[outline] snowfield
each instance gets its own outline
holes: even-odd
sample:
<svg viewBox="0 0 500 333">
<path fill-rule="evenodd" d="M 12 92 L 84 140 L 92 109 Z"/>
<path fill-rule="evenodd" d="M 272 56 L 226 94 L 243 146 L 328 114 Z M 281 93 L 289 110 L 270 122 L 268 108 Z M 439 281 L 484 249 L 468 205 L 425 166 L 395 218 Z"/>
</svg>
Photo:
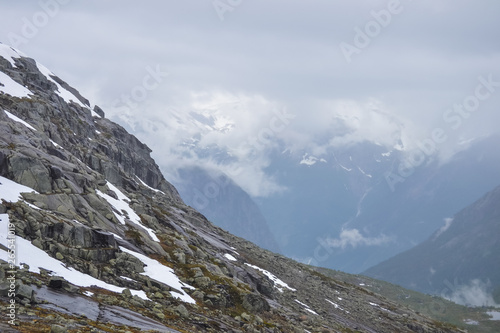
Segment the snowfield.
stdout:
<svg viewBox="0 0 500 333">
<path fill-rule="evenodd" d="M 158 242 L 160 241 L 153 230 L 143 225 L 139 216 L 135 212 L 128 204 L 131 200 L 117 188 L 111 183 L 107 182 L 106 186 L 111 190 L 117 195 L 118 199 L 116 199 L 96 189 L 96 193 L 104 199 L 115 209 L 114 213 L 117 219 L 124 225 L 126 224 L 124 215 L 128 216 L 129 220 L 136 225 L 144 230 L 148 233 L 152 240 Z"/>
</svg>

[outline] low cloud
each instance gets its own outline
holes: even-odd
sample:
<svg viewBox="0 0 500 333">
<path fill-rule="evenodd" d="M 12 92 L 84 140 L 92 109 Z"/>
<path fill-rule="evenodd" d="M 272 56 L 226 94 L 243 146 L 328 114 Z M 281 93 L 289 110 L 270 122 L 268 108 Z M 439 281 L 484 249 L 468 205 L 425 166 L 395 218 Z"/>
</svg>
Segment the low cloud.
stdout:
<svg viewBox="0 0 500 333">
<path fill-rule="evenodd" d="M 331 247 L 344 249 L 350 246 L 353 248 L 360 246 L 377 246 L 385 244 L 391 242 L 391 238 L 383 234 L 379 236 L 375 237 L 366 237 L 362 235 L 358 229 L 344 229 L 340 234 L 339 238 L 326 238 L 326 244 Z"/>
<path fill-rule="evenodd" d="M 475 280 L 471 280 L 469 284 L 456 287 L 452 291 L 447 293 L 443 293 L 442 297 L 447 299 L 458 304 L 469 306 L 489 306 L 500 307 L 500 304 L 497 304 L 493 298 L 493 297 L 488 291 L 491 286 L 489 282 L 484 282 L 478 279 L 473 279 Z"/>
<path fill-rule="evenodd" d="M 132 111 L 122 107 L 112 108 L 109 116 L 132 129 L 153 151 L 153 157 L 158 161 L 169 180 L 176 181 L 176 169 L 191 166 L 203 166 L 208 169 L 218 169 L 225 173 L 241 186 L 246 192 L 255 197 L 263 197 L 286 190 L 273 177 L 264 171 L 270 162 L 269 154 L 282 144 L 284 135 L 296 117 L 279 103 L 268 99 L 260 95 L 242 94 L 235 94 L 227 92 L 214 91 L 201 93 L 191 93 L 187 104 L 174 104 L 167 108 L 159 106 L 147 108 L 142 112 L 143 117 L 137 117 Z M 162 109 L 161 114 L 154 110 Z"/>
<path fill-rule="evenodd" d="M 436 239 L 450 227 L 453 221 L 453 218 L 445 218 L 444 220 L 445 224 L 437 231 L 435 237 L 434 235 L 434 240 Z"/>
<path fill-rule="evenodd" d="M 396 20 L 348 66 L 339 47 L 342 42 L 353 43 L 355 25 L 371 21 L 370 11 L 382 9 L 381 4 L 320 0 L 313 6 L 301 1 L 252 2 L 251 6 L 235 7 L 222 23 L 210 2 L 177 2 L 153 1 L 151 6 L 139 8 L 124 5 L 120 15 L 109 15 L 115 8 L 95 0 L 67 4 L 61 17 L 54 19 L 27 43 L 19 46 L 22 51 L 41 62 L 80 91 L 87 98 L 103 108 L 107 116 L 125 126 L 153 149 L 155 159 L 172 174 L 178 164 L 215 165 L 227 173 L 232 169 L 243 170 L 235 180 L 252 196 L 268 196 L 283 190 L 281 185 L 266 172 L 269 165 L 269 152 L 277 147 L 296 154 L 297 164 L 305 153 L 324 159 L 333 150 L 366 141 L 375 142 L 390 149 L 395 146 L 412 149 L 436 127 L 443 127 L 450 138 L 438 147 L 440 155 L 451 156 L 457 151 L 457 142 L 452 135 L 470 139 L 489 133 L 498 133 L 498 92 L 486 103 L 481 104 L 481 111 L 464 120 L 458 131 L 451 130 L 443 120 L 443 113 L 472 93 L 479 75 L 493 75 L 495 83 L 500 76 L 498 44 L 491 43 L 500 24 L 496 16 L 500 3 L 482 4 L 464 1 L 446 3 L 427 0 L 412 3 L 404 12 L 405 20 Z M 37 2 L 11 1 L 2 6 L 3 17 L 0 23 L 0 41 L 9 42 L 9 33 L 23 34 L 22 17 L 29 18 L 42 9 Z M 283 130 L 269 137 L 269 129 L 283 128 L 273 121 L 274 111 L 284 109 L 297 117 Z M 166 74 L 155 89 L 142 89 L 150 69 L 159 67 Z M 135 98 L 136 108 L 117 105 L 126 96 Z M 448 29 L 442 29 L 443 17 L 429 13 L 445 13 L 450 5 L 455 10 L 445 18 Z M 67 28 L 68 22 L 91 20 L 93 25 Z M 256 14 L 262 19 L 262 24 L 255 25 Z M 227 158 L 219 158 L 224 151 L 229 152 Z M 305 20 L 306 24 L 299 26 L 295 22 Z M 481 17 L 478 23 L 470 17 Z M 286 6 L 287 16 L 281 14 Z"/>
<path fill-rule="evenodd" d="M 296 155 L 297 164 L 306 152 L 320 159 L 328 156 L 330 149 L 346 146 L 366 141 L 372 141 L 385 146 L 389 150 L 399 142 L 404 125 L 402 120 L 389 112 L 383 104 L 374 100 L 359 102 L 352 100 L 335 100 L 310 102 L 314 105 L 307 114 L 300 111 L 300 107 L 291 105 L 256 94 L 234 93 L 226 91 L 215 90 L 210 92 L 191 92 L 187 98 L 188 103 L 173 103 L 166 107 L 158 105 L 146 105 L 139 118 L 131 109 L 117 107 L 111 108 L 108 114 L 110 118 L 128 126 L 153 149 L 153 156 L 167 173 L 175 173 L 176 169 L 186 166 L 195 165 L 218 169 L 226 173 L 248 193 L 255 197 L 264 197 L 281 192 L 286 189 L 265 171 L 277 149 Z M 175 175 L 168 175 L 170 180 L 175 181 Z"/>
</svg>

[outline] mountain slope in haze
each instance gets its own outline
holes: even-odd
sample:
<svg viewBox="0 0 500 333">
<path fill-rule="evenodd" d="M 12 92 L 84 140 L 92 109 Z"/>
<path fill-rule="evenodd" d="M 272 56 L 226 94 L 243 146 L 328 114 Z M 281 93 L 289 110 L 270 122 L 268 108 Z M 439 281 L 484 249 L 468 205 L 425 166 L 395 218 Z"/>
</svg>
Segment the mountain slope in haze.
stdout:
<svg viewBox="0 0 500 333">
<path fill-rule="evenodd" d="M 405 287 L 427 293 L 443 295 L 462 303 L 479 306 L 496 304 L 491 294 L 498 294 L 500 290 L 500 267 L 498 257 L 500 250 L 500 187 L 497 187 L 472 204 L 462 210 L 452 218 L 446 220 L 446 224 L 432 235 L 429 239 L 411 249 L 377 265 L 367 270 L 366 275 L 398 284 Z M 500 298 L 495 301 L 500 304 Z"/>
<path fill-rule="evenodd" d="M 10 279 L 15 274 L 15 296 L 10 293 L 10 283 L 0 283 L 0 307 L 9 313 L 9 321 L 0 322 L 0 330 L 7 332 L 74 332 L 95 331 L 120 332 L 281 332 L 460 332 L 457 328 L 437 322 L 361 288 L 329 278 L 300 263 L 260 248 L 213 225 L 201 214 L 184 203 L 174 187 L 166 181 L 151 156 L 149 148 L 118 125 L 108 120 L 98 107 L 93 107 L 74 89 L 37 62 L 0 43 L 0 279 Z M 7 307 L 16 304 L 12 311 Z"/>
<path fill-rule="evenodd" d="M 464 141 L 465 132 L 448 129 L 446 143 L 436 145 L 434 154 L 424 156 L 424 160 L 406 177 L 388 182 L 388 174 L 399 176 L 399 167 L 414 151 L 404 144 L 405 133 L 402 125 L 394 130 L 394 145 L 365 141 L 333 146 L 327 143 L 338 139 L 349 129 L 340 124 L 327 132 L 311 136 L 311 140 L 318 140 L 326 148 L 319 151 L 311 148 L 297 149 L 277 134 L 264 149 L 256 149 L 245 155 L 247 145 L 230 147 L 225 141 L 238 131 L 235 121 L 228 120 L 228 115 L 214 106 L 207 109 L 186 112 L 187 116 L 178 116 L 175 123 L 161 128 L 166 131 L 177 125 L 184 130 L 179 132 L 179 141 L 172 150 L 179 156 L 189 156 L 189 162 L 204 168 L 205 162 L 211 169 L 218 165 L 224 170 L 233 170 L 251 165 L 252 161 L 266 161 L 259 173 L 265 177 L 247 177 L 255 180 L 257 187 L 268 188 L 266 179 L 271 179 L 276 192 L 259 194 L 246 183 L 246 188 L 255 196 L 251 198 L 258 206 L 283 254 L 309 264 L 355 273 L 359 273 L 424 241 L 443 225 L 443 221 L 489 190 L 492 184 L 500 184 L 500 165 L 499 134 Z M 200 179 L 201 183 L 193 185 L 202 193 L 205 185 L 212 183 L 196 175 L 186 178 L 186 187 L 180 181 L 175 184 L 184 192 L 191 192 L 190 198 L 196 197 L 191 179 Z M 210 200 L 212 193 L 208 190 L 206 198 L 198 195 L 198 203 L 209 201 L 228 213 L 234 211 L 234 199 Z M 450 146 L 460 150 L 445 161 L 439 159 Z M 142 136 L 150 127 L 138 120 L 134 126 Z M 388 115 L 381 114 L 376 120 L 388 124 L 394 120 Z M 216 145 L 210 140 L 215 137 L 221 138 Z M 232 179 L 237 184 L 244 186 L 240 179 Z M 189 204 L 195 205 L 194 200 L 186 197 Z"/>
<path fill-rule="evenodd" d="M 217 171 L 210 172 L 200 167 L 185 167 L 177 171 L 179 177 L 174 183 L 185 202 L 199 211 L 215 224 L 237 236 L 242 237 L 266 249 L 276 252 L 281 252 L 278 245 L 269 229 L 268 224 L 258 207 L 248 194 L 241 189 L 235 182 L 226 175 Z"/>
<path fill-rule="evenodd" d="M 260 208 L 267 220 L 284 254 L 316 265 L 354 273 L 359 273 L 425 240 L 443 225 L 444 218 L 449 217 L 491 189 L 491 184 L 500 183 L 500 152 L 498 148 L 499 136 L 492 136 L 474 141 L 469 147 L 458 153 L 446 163 L 441 165 L 435 157 L 430 157 L 408 177 L 395 185 L 392 192 L 385 175 L 392 170 L 397 175 L 397 167 L 405 158 L 405 152 L 400 150 L 387 151 L 384 147 L 369 142 L 338 148 L 312 163 L 307 164 L 292 154 L 276 153 L 268 170 L 287 191 L 258 201 Z"/>
</svg>

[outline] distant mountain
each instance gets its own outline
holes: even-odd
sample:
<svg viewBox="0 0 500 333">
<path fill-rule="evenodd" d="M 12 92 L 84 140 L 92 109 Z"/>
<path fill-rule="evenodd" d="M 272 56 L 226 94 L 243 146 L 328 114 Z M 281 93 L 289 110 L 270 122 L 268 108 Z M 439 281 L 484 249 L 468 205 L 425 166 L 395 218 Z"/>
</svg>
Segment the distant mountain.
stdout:
<svg viewBox="0 0 500 333">
<path fill-rule="evenodd" d="M 373 142 L 365 142 L 328 149 L 322 156 L 315 156 L 304 151 L 291 151 L 280 145 L 268 155 L 269 164 L 264 171 L 285 190 L 265 197 L 251 197 L 236 189 L 238 179 L 220 178 L 230 186 L 218 186 L 220 175 L 202 175 L 200 170 L 180 170 L 181 177 L 174 183 L 189 204 L 201 210 L 219 225 L 237 234 L 241 230 L 246 236 L 263 246 L 274 250 L 279 247 L 282 253 L 305 263 L 341 270 L 352 273 L 359 273 L 425 240 L 443 225 L 443 221 L 490 189 L 492 184 L 500 182 L 500 152 L 497 148 L 500 139 L 499 135 L 475 139 L 461 146 L 462 150 L 456 154 L 445 163 L 440 162 L 435 155 L 430 156 L 409 175 L 391 184 L 387 174 L 398 175 L 398 167 L 408 156 L 402 144 L 391 149 Z M 222 164 L 230 163 L 236 158 L 221 147 L 213 146 L 203 149 L 196 140 L 187 145 L 194 154 Z M 263 238 L 251 231 L 253 225 L 267 225 L 271 236 Z M 183 119 L 182 127 L 190 127 L 186 122 L 193 121 L 197 127 L 212 128 L 198 124 L 199 120 Z M 251 221 L 242 215 L 252 206 L 254 201 L 258 207 L 252 208 Z M 268 242 L 267 238 L 275 238 L 277 247 Z M 214 194 L 203 195 L 204 190 L 219 192 Z M 249 221 L 250 225 L 244 227 L 244 221 Z M 215 188 L 211 188 L 210 183 L 216 183 Z"/>
<path fill-rule="evenodd" d="M 281 252 L 278 245 L 269 229 L 268 223 L 251 197 L 244 191 L 231 179 L 226 175 L 219 171 L 209 171 L 200 167 L 188 167 L 178 170 L 179 177 L 174 183 L 184 201 L 188 204 L 202 213 L 216 225 L 236 235 L 244 238 L 262 247 L 275 252 Z"/>
<path fill-rule="evenodd" d="M 492 305 L 500 302 L 500 268 L 498 255 L 500 251 L 500 186 L 499 186 L 446 221 L 443 227 L 438 230 L 427 240 L 409 250 L 379 264 L 367 270 L 364 274 L 379 279 L 385 280 L 408 288 L 427 293 L 444 295 L 458 302 L 470 305 Z M 496 300 L 490 295 L 497 295 Z"/>
<path fill-rule="evenodd" d="M 354 273 L 358 273 L 423 241 L 444 224 L 443 220 L 461 209 L 491 189 L 491 184 L 500 183 L 500 152 L 497 148 L 500 137 L 494 136 L 475 140 L 468 148 L 458 153 L 444 165 L 434 158 L 430 158 L 401 182 L 395 184 L 393 192 L 385 177 L 390 170 L 396 175 L 398 164 L 405 159 L 405 152 L 397 149 L 390 151 L 376 143 L 366 142 L 329 151 L 323 160 L 309 156 L 302 157 L 298 154 L 275 153 L 267 170 L 288 191 L 257 201 L 284 254 L 312 264 Z"/>
<path fill-rule="evenodd" d="M 355 273 L 359 273 L 425 240 L 444 224 L 443 220 L 456 212 L 491 189 L 491 184 L 500 184 L 500 139 L 499 135 L 463 139 L 465 133 L 448 129 L 446 143 L 435 145 L 435 150 L 421 144 L 410 144 L 405 124 L 388 113 L 373 111 L 376 123 L 387 125 L 388 130 L 382 138 L 371 137 L 361 140 L 356 136 L 352 140 L 353 128 L 350 119 L 356 123 L 356 115 L 349 115 L 349 108 L 345 109 L 345 115 L 332 114 L 332 122 L 323 133 L 307 133 L 302 144 L 294 145 L 293 129 L 278 131 L 269 138 L 265 138 L 266 127 L 258 126 L 246 128 L 240 117 L 245 114 L 251 124 L 263 114 L 251 112 L 253 105 L 229 103 L 196 105 L 170 109 L 167 105 L 163 118 L 149 120 L 139 117 L 125 117 L 140 138 L 149 138 L 149 143 L 158 145 L 164 171 L 175 175 L 174 169 L 189 164 L 212 170 L 219 168 L 231 176 L 233 170 L 245 170 L 233 182 L 248 192 L 263 216 L 282 253 L 304 263 Z M 199 171 L 179 170 L 185 177 L 175 183 L 189 204 L 200 209 L 208 202 L 218 209 L 204 207 L 203 212 L 220 225 L 235 233 L 241 229 L 249 239 L 255 240 L 252 228 L 261 218 L 252 213 L 251 225 L 243 227 L 243 214 L 249 212 L 249 198 L 231 185 L 221 193 L 209 193 L 220 188 L 209 185 L 218 177 L 198 175 Z M 169 141 L 164 146 L 158 138 L 161 133 L 168 133 Z M 270 110 L 271 120 L 276 120 L 283 115 Z M 412 168 L 400 168 L 409 161 L 417 166 Z M 453 154 L 449 151 L 450 147 L 460 152 Z M 444 161 L 445 150 L 451 156 Z M 412 150 L 412 146 L 425 147 Z M 208 195 L 198 195 L 206 190 Z"/>
</svg>

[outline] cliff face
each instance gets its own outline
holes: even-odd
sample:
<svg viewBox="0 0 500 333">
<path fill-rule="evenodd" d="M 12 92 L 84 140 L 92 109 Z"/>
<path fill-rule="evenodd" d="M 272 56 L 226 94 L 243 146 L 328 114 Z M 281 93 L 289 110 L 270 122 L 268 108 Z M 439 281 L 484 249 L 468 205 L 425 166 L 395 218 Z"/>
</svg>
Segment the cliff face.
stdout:
<svg viewBox="0 0 500 333">
<path fill-rule="evenodd" d="M 0 278 L 3 282 L 14 272 L 17 281 L 15 297 L 9 296 L 9 283 L 0 283 L 0 306 L 6 311 L 12 299 L 16 305 L 14 322 L 0 324 L 1 331 L 22 332 L 50 331 L 57 332 L 107 331 L 218 332 L 452 332 L 458 331 L 430 320 L 364 289 L 325 277 L 307 266 L 262 249 L 211 224 L 204 216 L 183 203 L 174 187 L 165 180 L 149 153 L 149 148 L 118 125 L 106 119 L 102 110 L 89 104 L 79 93 L 39 64 L 0 43 Z M 10 244 L 15 244 L 15 269 L 9 265 Z"/>
<path fill-rule="evenodd" d="M 14 58 L 14 66 L 4 58 L 0 58 L 0 70 L 11 77 L 16 83 L 27 88 L 31 93 L 16 100 L 9 99 L 5 94 L 1 96 L 1 104 L 3 108 L 23 119 L 27 119 L 38 133 L 29 143 L 24 141 L 29 138 L 22 132 L 16 132 L 16 139 L 25 146 L 51 156 L 44 156 L 49 165 L 59 164 L 57 160 L 61 160 L 74 163 L 80 169 L 89 167 L 96 171 L 95 177 L 104 177 L 116 185 L 123 185 L 126 180 L 126 175 L 135 175 L 151 186 L 166 192 L 172 200 L 180 202 L 181 200 L 175 188 L 166 181 L 150 155 L 151 150 L 136 138 L 128 133 L 120 126 L 106 119 L 102 110 L 98 107 L 91 109 L 88 101 L 79 94 L 69 91 L 76 91 L 39 64 L 28 58 Z M 26 169 L 18 169 L 19 165 L 12 165 L 21 156 L 14 157 L 9 155 L 24 155 L 26 151 L 10 150 L 5 155 L 7 159 L 7 172 L 15 172 L 14 180 L 23 182 L 20 178 Z M 43 182 L 33 188 L 38 191 L 47 192 L 57 189 L 51 181 L 49 169 L 36 168 Z M 8 122 L 2 121 L 2 133 L 8 134 Z M 7 116 L 4 112 L 0 117 L 5 120 Z M 79 160 L 70 161 L 71 157 Z M 12 136 L 9 140 L 15 140 Z"/>
</svg>

